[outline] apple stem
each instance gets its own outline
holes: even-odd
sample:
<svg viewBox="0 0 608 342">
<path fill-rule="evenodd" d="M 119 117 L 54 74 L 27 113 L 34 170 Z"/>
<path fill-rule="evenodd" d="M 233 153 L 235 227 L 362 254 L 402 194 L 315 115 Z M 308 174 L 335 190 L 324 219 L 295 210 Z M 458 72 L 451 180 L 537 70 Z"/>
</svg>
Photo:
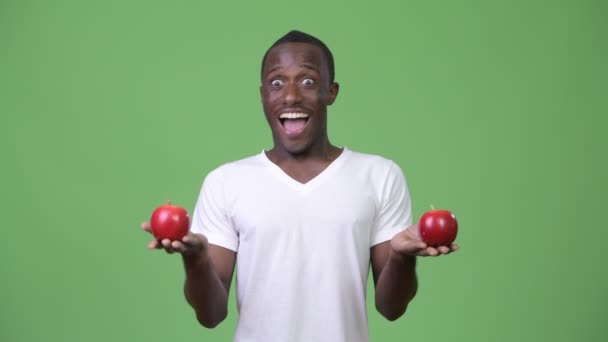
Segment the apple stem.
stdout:
<svg viewBox="0 0 608 342">
<path fill-rule="evenodd" d="M 430 205 L 431 209 L 431 210 L 435 210 L 435 208 L 433 204 Z"/>
<path fill-rule="evenodd" d="M 166 204 L 169 205 L 171 204 L 170 200 L 168 199 L 167 198 Z"/>
</svg>

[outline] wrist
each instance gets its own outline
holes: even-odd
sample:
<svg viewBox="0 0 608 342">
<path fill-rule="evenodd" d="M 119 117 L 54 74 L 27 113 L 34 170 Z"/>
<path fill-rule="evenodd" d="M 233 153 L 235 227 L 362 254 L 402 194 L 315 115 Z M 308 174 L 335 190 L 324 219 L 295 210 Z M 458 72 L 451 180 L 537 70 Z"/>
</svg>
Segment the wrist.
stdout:
<svg viewBox="0 0 608 342">
<path fill-rule="evenodd" d="M 210 258 L 207 252 L 199 251 L 201 252 L 189 254 L 182 254 L 183 263 L 187 269 L 197 268 L 209 266 L 210 262 Z"/>
<path fill-rule="evenodd" d="M 396 251 L 391 248 L 390 251 L 389 256 L 389 260 L 392 262 L 400 264 L 404 266 L 411 266 L 415 265 L 416 261 L 416 256 L 402 253 Z"/>
</svg>

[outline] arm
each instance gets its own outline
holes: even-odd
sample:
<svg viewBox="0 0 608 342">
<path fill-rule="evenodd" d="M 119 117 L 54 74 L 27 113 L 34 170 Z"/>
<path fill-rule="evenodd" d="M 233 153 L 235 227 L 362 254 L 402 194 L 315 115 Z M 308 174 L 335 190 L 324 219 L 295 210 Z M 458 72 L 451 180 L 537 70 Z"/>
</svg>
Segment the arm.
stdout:
<svg viewBox="0 0 608 342">
<path fill-rule="evenodd" d="M 415 267 L 416 263 L 416 256 L 437 256 L 455 251 L 460 247 L 454 244 L 450 246 L 430 247 L 420 240 L 417 225 L 413 225 L 396 235 L 389 241 L 373 246 L 371 250 L 371 261 L 376 290 L 375 294 L 376 308 L 383 316 L 392 321 L 397 319 L 404 314 L 410 301 L 414 298 L 417 291 L 418 285 Z"/>
<path fill-rule="evenodd" d="M 371 261 L 375 287 L 375 299 L 376 309 L 386 318 L 391 321 L 395 320 L 401 316 L 406 310 L 409 303 L 416 294 L 418 284 L 416 272 L 415 268 L 416 264 L 416 260 L 415 256 L 403 255 L 396 254 L 391 248 L 388 240 L 372 247 L 371 252 Z"/>
<path fill-rule="evenodd" d="M 223 174 L 219 169 L 208 173 L 203 184 L 194 210 L 190 228 L 190 234 L 180 241 L 174 241 L 170 243 L 169 247 L 182 254 L 185 273 L 184 294 L 187 301 L 194 311 L 198 322 L 205 327 L 212 328 L 216 326 L 226 318 L 228 310 L 228 296 L 231 284 L 236 258 L 236 251 L 208 243 L 207 234 L 221 236 L 224 241 L 233 241 L 236 248 L 238 239 L 238 233 L 226 214 L 228 205 L 225 199 L 225 183 Z M 163 245 L 167 247 L 164 240 Z"/>
<path fill-rule="evenodd" d="M 236 253 L 228 249 L 213 245 L 209 245 L 208 252 L 197 256 L 189 256 L 182 253 L 186 277 L 184 287 L 184 291 L 186 299 L 193 309 L 200 324 L 208 328 L 212 328 L 216 326 L 226 318 L 228 310 L 228 296 L 231 283 L 235 260 Z"/>
<path fill-rule="evenodd" d="M 147 246 L 151 248 L 160 249 L 164 248 L 166 252 L 171 254 L 177 252 L 181 254 L 185 270 L 185 276 L 184 293 L 187 301 L 194 310 L 199 323 L 208 328 L 213 328 L 223 321 L 227 315 L 228 297 L 236 256 L 235 252 L 225 248 L 208 244 L 207 238 L 203 235 L 190 233 L 180 241 L 171 241 L 167 239 L 160 241 L 154 240 Z M 149 222 L 141 225 L 144 230 L 150 231 Z"/>
</svg>

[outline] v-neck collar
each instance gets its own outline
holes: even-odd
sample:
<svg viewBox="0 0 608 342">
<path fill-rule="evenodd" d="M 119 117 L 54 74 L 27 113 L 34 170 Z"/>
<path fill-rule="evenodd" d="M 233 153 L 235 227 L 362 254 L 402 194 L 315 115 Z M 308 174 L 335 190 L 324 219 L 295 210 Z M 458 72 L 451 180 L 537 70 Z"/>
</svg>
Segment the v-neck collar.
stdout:
<svg viewBox="0 0 608 342">
<path fill-rule="evenodd" d="M 280 180 L 296 190 L 302 192 L 309 191 L 325 181 L 329 177 L 337 171 L 347 158 L 350 152 L 347 147 L 343 147 L 341 152 L 336 159 L 331 162 L 326 168 L 313 178 L 306 183 L 302 183 L 291 177 L 276 164 L 267 157 L 265 149 L 261 151 L 260 157 L 261 159 L 277 177 Z"/>
</svg>

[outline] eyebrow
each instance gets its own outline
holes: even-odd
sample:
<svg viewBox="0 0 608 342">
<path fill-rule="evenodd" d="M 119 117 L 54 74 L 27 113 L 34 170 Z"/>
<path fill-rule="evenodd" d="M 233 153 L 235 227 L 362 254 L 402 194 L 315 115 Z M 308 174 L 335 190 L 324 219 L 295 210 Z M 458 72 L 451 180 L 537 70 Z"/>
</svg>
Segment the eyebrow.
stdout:
<svg viewBox="0 0 608 342">
<path fill-rule="evenodd" d="M 318 72 L 316 73 L 320 73 L 320 70 L 312 64 L 308 63 L 304 63 L 300 65 L 306 68 Z M 281 65 L 275 65 L 268 70 L 267 74 L 273 73 L 273 72 L 282 68 Z"/>
<path fill-rule="evenodd" d="M 302 66 L 311 70 L 318 72 L 320 72 L 320 71 L 315 65 L 307 63 L 303 63 Z"/>
<path fill-rule="evenodd" d="M 267 74 L 269 74 L 277 70 L 281 69 L 281 66 L 279 65 L 275 65 L 274 67 L 270 68 L 267 72 Z"/>
</svg>

